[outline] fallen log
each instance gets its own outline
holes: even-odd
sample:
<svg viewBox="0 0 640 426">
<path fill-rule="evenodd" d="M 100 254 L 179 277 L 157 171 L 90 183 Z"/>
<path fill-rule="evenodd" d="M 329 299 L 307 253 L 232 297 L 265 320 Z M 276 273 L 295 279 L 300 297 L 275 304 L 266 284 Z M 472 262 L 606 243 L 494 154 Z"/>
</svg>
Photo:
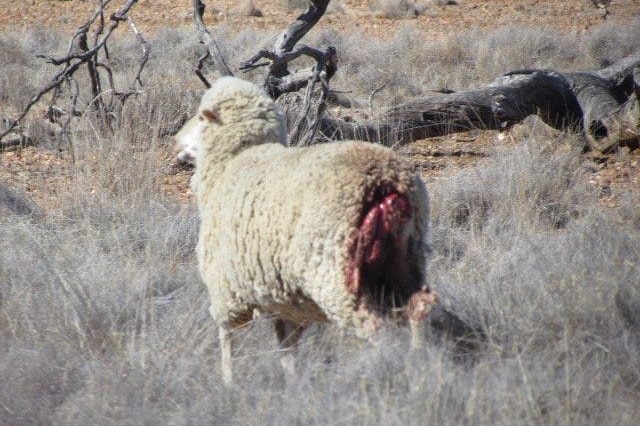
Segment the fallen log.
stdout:
<svg viewBox="0 0 640 426">
<path fill-rule="evenodd" d="M 332 140 L 355 139 L 388 144 L 405 144 L 416 140 L 476 129 L 504 131 L 529 116 L 536 114 L 548 125 L 559 130 L 583 133 L 591 148 L 602 151 L 610 150 L 621 144 L 636 148 L 639 140 L 638 97 L 640 90 L 640 51 L 600 71 L 560 73 L 550 70 L 518 70 L 501 75 L 488 85 L 479 89 L 435 95 L 411 101 L 386 109 L 372 119 L 356 122 L 325 116 L 320 125 L 320 130 L 325 137 Z"/>
</svg>

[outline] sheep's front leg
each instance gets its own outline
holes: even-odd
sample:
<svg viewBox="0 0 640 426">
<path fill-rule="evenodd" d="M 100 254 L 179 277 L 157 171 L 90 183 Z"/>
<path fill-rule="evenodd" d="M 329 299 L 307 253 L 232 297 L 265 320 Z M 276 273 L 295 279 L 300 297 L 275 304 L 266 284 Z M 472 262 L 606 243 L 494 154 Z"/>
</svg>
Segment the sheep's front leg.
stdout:
<svg viewBox="0 0 640 426">
<path fill-rule="evenodd" d="M 221 362 L 222 380 L 225 385 L 230 385 L 233 381 L 232 358 L 232 336 L 231 329 L 227 323 L 222 323 L 219 327 L 219 336 L 221 356 Z"/>
<path fill-rule="evenodd" d="M 297 343 L 304 330 L 304 327 L 288 321 L 280 319 L 275 319 L 274 324 L 280 349 L 283 353 L 280 359 L 280 362 L 284 371 L 287 376 L 292 377 L 295 373 L 295 346 Z"/>
</svg>

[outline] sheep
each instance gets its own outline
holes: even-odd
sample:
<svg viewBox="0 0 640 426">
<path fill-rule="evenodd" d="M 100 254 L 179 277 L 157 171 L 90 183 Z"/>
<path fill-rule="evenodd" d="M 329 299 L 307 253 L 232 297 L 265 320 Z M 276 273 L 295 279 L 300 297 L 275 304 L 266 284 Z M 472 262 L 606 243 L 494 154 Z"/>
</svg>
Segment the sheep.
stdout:
<svg viewBox="0 0 640 426">
<path fill-rule="evenodd" d="M 204 93 L 197 112 L 176 135 L 178 145 L 194 148 L 196 166 L 192 186 L 196 195 L 201 222 L 196 252 L 201 277 L 209 291 L 211 314 L 219 327 L 222 379 L 227 384 L 232 382 L 232 330 L 251 322 L 254 309 L 273 316 L 280 348 L 288 355 L 306 327 L 315 322 L 330 322 L 365 339 L 372 339 L 387 317 L 400 311 L 411 326 L 413 344 L 420 344 L 420 325 L 437 298 L 425 284 L 425 254 L 427 250 L 428 198 L 425 186 L 409 164 L 388 148 L 364 142 L 351 141 L 305 147 L 287 147 L 283 116 L 273 101 L 256 85 L 234 77 L 221 77 Z M 282 361 L 286 371 L 289 363 L 285 357 Z"/>
</svg>

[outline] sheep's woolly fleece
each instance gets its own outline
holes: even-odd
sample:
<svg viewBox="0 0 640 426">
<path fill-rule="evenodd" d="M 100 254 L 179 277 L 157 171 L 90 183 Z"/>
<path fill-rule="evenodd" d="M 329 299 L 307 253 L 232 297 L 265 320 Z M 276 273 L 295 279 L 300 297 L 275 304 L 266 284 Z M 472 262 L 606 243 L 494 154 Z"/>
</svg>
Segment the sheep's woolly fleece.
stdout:
<svg viewBox="0 0 640 426">
<path fill-rule="evenodd" d="M 233 77 L 223 77 L 204 94 L 197 113 L 177 135 L 179 143 L 197 147 L 194 187 L 198 198 L 201 223 L 197 252 L 201 276 L 211 295 L 211 313 L 218 322 L 235 327 L 250 320 L 254 309 L 268 312 L 279 318 L 304 326 L 313 321 L 331 321 L 341 327 L 352 328 L 361 336 L 368 337 L 378 328 L 385 310 L 383 300 L 390 300 L 386 305 L 406 304 L 414 293 L 429 292 L 424 285 L 424 268 L 428 219 L 428 202 L 425 186 L 411 167 L 390 149 L 368 143 L 351 141 L 300 148 L 286 148 L 283 119 L 275 103 L 255 85 Z"/>
</svg>

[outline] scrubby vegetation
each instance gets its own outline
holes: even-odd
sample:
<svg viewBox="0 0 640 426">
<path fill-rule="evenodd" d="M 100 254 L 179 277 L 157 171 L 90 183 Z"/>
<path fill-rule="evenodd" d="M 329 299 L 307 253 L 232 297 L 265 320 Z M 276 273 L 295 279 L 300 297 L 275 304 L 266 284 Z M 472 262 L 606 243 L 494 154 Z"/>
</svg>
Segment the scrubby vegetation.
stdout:
<svg viewBox="0 0 640 426">
<path fill-rule="evenodd" d="M 51 204 L 29 210 L 0 207 L 0 424 L 612 424 L 634 424 L 640 416 L 640 201 L 632 194 L 621 197 L 616 209 L 603 206 L 587 180 L 589 163 L 578 153 L 573 135 L 551 137 L 539 124 L 524 128 L 517 145 L 493 152 L 490 158 L 431 184 L 431 255 L 427 277 L 447 308 L 485 334 L 474 352 L 463 355 L 452 342 L 433 333 L 423 351 L 407 354 L 408 330 L 385 330 L 378 345 L 370 345 L 320 326 L 305 334 L 297 359 L 298 375 L 287 381 L 279 367 L 275 339 L 268 320 L 259 320 L 252 328 L 238 332 L 239 350 L 235 384 L 228 390 L 221 384 L 216 329 L 208 314 L 206 290 L 199 279 L 193 253 L 198 223 L 194 207 L 161 195 L 156 186 L 171 145 L 161 131 L 194 109 L 201 89 L 191 73 L 196 59 L 195 36 L 186 31 L 166 31 L 149 40 L 154 49 L 144 78 L 146 95 L 129 101 L 115 134 L 100 132 L 87 115 L 74 126 L 72 139 L 59 146 L 69 165 L 65 183 Z M 640 46 L 640 20 L 622 30 L 606 26 L 580 39 L 536 29 L 500 30 L 481 37 L 474 32 L 428 45 L 415 43 L 416 28 L 406 27 L 388 42 L 361 44 L 358 36 L 321 32 L 317 39 L 335 44 L 342 57 L 333 87 L 353 89 L 352 97 L 366 105 L 368 94 L 382 82 L 389 103 L 441 87 L 463 89 L 487 82 L 498 73 L 521 67 L 551 67 L 568 70 L 593 69 Z M 49 38 L 35 32 L 0 35 L 0 102 L 3 110 L 17 111 L 52 70 L 33 58 L 34 53 L 65 51 L 65 37 Z M 230 63 L 240 63 L 265 39 L 250 30 L 236 35 L 219 28 Z M 117 76 L 131 71 L 126 39 L 112 49 Z M 18 190 L 9 197 L 14 205 L 23 192 Z"/>
</svg>

